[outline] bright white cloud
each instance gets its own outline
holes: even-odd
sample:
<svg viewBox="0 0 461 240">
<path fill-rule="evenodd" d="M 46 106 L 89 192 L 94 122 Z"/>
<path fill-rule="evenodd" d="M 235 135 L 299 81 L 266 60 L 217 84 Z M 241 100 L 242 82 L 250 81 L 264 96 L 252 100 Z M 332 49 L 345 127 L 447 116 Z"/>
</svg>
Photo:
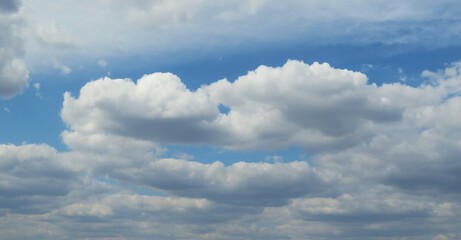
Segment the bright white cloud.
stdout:
<svg viewBox="0 0 461 240">
<path fill-rule="evenodd" d="M 361 142 L 369 132 L 369 128 L 377 124 L 399 120 L 402 114 L 398 105 L 381 98 L 378 86 L 367 84 L 367 77 L 360 73 L 332 68 L 327 64 L 317 64 L 309 65 L 296 61 L 288 61 L 283 67 L 275 68 L 262 66 L 231 83 L 226 80 L 221 80 L 192 92 L 175 75 L 158 73 L 144 76 L 135 83 L 130 80 L 104 78 L 88 83 L 81 90 L 80 95 L 77 99 L 66 92 L 62 113 L 62 117 L 73 132 L 108 132 L 112 134 L 163 143 L 211 144 L 216 146 L 237 149 L 278 148 L 296 145 L 315 150 L 327 147 L 343 148 Z M 231 109 L 228 113 L 220 113 L 218 107 L 221 104 Z"/>
<path fill-rule="evenodd" d="M 459 194 L 460 192 L 457 186 L 461 183 L 461 179 L 458 173 L 461 169 L 458 158 L 461 148 L 460 130 L 456 121 L 461 117 L 461 104 L 460 91 L 461 83 L 459 61 L 436 74 L 427 71 L 422 75 L 431 77 L 427 83 L 415 88 L 399 84 L 383 86 L 380 90 L 381 94 L 403 108 L 403 120 L 387 125 L 382 125 L 376 132 L 375 136 L 368 143 L 335 153 L 330 153 L 317 156 L 316 161 L 326 168 L 340 172 L 349 181 L 361 181 L 365 178 L 371 181 L 398 187 L 406 191 L 432 195 L 443 193 Z"/>
</svg>

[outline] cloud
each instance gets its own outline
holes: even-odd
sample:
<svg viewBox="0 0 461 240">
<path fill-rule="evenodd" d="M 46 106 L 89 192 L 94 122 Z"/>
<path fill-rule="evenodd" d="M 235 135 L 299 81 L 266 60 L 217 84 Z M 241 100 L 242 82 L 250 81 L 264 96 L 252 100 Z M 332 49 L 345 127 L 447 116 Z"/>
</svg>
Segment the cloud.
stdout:
<svg viewBox="0 0 461 240">
<path fill-rule="evenodd" d="M 0 145 L 0 167 L 1 171 L 0 180 L 0 203 L 0 215 L 11 212 L 30 213 L 34 213 L 45 212 L 49 209 L 55 207 L 60 198 L 65 197 L 71 190 L 71 186 L 72 182 L 76 181 L 76 172 L 69 163 L 61 160 L 55 150 L 46 145 L 25 145 L 21 146 L 7 145 Z"/>
<path fill-rule="evenodd" d="M 110 143 L 112 137 L 147 143 L 204 144 L 233 149 L 266 149 L 300 145 L 311 151 L 310 164 L 303 162 L 248 163 L 239 162 L 226 166 L 220 162 L 206 164 L 195 161 L 162 158 L 158 155 L 123 167 L 99 167 L 99 172 L 106 172 L 111 179 L 166 193 L 169 197 L 204 200 L 209 204 L 239 208 L 243 212 L 225 225 L 216 224 L 207 236 L 228 236 L 238 232 L 240 238 L 274 237 L 283 232 L 297 239 L 307 237 L 337 239 L 369 239 L 372 235 L 397 239 L 408 236 L 438 238 L 443 231 L 457 237 L 455 216 L 460 210 L 458 187 L 460 183 L 458 158 L 461 146 L 457 121 L 461 103 L 460 63 L 456 62 L 437 72 L 424 71 L 422 75 L 423 83 L 419 86 L 408 86 L 401 82 L 378 86 L 367 83 L 366 75 L 346 70 L 336 69 L 326 64 L 315 63 L 311 65 L 296 61 L 289 61 L 281 67 L 262 66 L 231 82 L 224 79 L 191 91 L 175 75 L 158 73 L 144 76 L 135 83 L 130 80 L 99 79 L 83 87 L 78 98 L 66 94 L 61 115 L 70 129 L 62 134 L 64 141 L 80 151 L 86 149 L 74 144 L 88 142 L 84 140 L 70 141 L 70 136 L 90 136 L 104 132 L 109 137 L 102 142 Z M 180 135 L 197 131 L 195 142 Z M 344 145 L 338 144 L 343 137 L 349 143 Z M 435 227 L 431 222 L 445 222 Z M 273 231 L 263 228 L 273 226 Z M 227 110 L 221 111 L 223 105 Z"/>
<path fill-rule="evenodd" d="M 461 100 L 460 95 L 461 89 L 460 66 L 459 62 L 455 62 L 444 70 L 436 73 L 427 71 L 423 72 L 423 77 L 429 77 L 421 86 L 414 88 L 399 84 L 385 85 L 380 89 L 383 96 L 396 102 L 403 110 L 402 120 L 377 129 L 376 133 L 370 142 L 342 151 L 317 156 L 316 161 L 327 169 L 334 169 L 352 181 L 361 181 L 365 178 L 379 183 L 397 187 L 410 192 L 434 196 L 442 193 L 459 195 L 459 190 L 456 186 L 460 184 L 461 180 L 459 176 L 460 166 L 458 157 L 461 147 L 460 132 L 455 119 L 461 117 Z"/>
<path fill-rule="evenodd" d="M 86 84 L 81 90 L 78 99 L 66 93 L 61 115 L 72 131 L 85 133 L 102 131 L 121 136 L 172 144 L 205 144 L 234 149 L 281 148 L 296 145 L 315 150 L 327 147 L 344 148 L 364 140 L 369 133 L 367 128 L 383 123 L 397 121 L 402 117 L 399 106 L 379 96 L 379 87 L 367 84 L 367 77 L 360 73 L 333 68 L 327 64 L 316 63 L 309 65 L 296 61 L 288 61 L 283 67 L 277 68 L 262 66 L 233 82 L 221 80 L 193 91 L 188 90 L 177 76 L 167 73 L 156 73 L 144 76 L 135 83 L 128 79 L 114 79 L 104 78 Z M 220 113 L 219 108 L 223 105 L 230 110 L 226 113 Z"/>
<path fill-rule="evenodd" d="M 204 164 L 197 162 L 172 159 L 160 159 L 140 168 L 120 169 L 113 174 L 117 178 L 132 181 L 166 191 L 174 195 L 198 198 L 203 198 L 220 203 L 258 207 L 286 205 L 290 199 L 306 195 L 318 195 L 331 194 L 332 188 L 323 177 L 305 162 L 277 163 L 273 164 L 265 163 L 251 163 L 239 162 L 226 167 L 220 162 L 215 162 L 211 164 Z"/>
<path fill-rule="evenodd" d="M 121 166 L 110 152 L 99 154 L 88 152 L 74 152 L 60 153 L 46 145 L 2 145 L 0 149 L 0 167 L 2 171 L 0 178 L 1 203 L 0 214 L 0 229 L 4 235 L 10 238 L 25 238 L 30 234 L 48 239 L 59 239 L 65 237 L 78 237 L 85 238 L 122 236 L 146 239 L 156 236 L 168 239 L 180 237 L 190 238 L 200 235 L 216 236 L 216 230 L 228 225 L 240 225 L 240 219 L 261 214 L 266 207 L 288 205 L 290 199 L 301 196 L 322 195 L 328 188 L 323 179 L 306 162 L 296 162 L 284 164 L 254 163 L 238 163 L 227 167 L 218 162 L 210 164 L 173 159 L 151 159 L 147 161 L 135 161 L 138 157 L 135 149 L 130 150 L 133 154 L 120 157 L 126 164 Z M 163 191 L 169 195 L 152 196 L 133 193 L 133 186 L 153 187 Z M 97 168 L 90 164 L 98 161 L 103 164 Z M 19 222 L 27 222 L 27 230 Z M 113 180 L 105 180 L 104 174 Z M 11 226 L 16 226 L 15 231 L 11 231 Z M 104 162 L 97 159 L 104 158 Z"/>
<path fill-rule="evenodd" d="M 143 0 L 129 1 L 94 1 L 90 4 L 75 0 L 64 3 L 57 3 L 46 1 L 38 3 L 29 0 L 24 2 L 25 15 L 31 24 L 30 31 L 36 36 L 31 38 L 27 45 L 28 57 L 34 66 L 42 64 L 43 56 L 78 61 L 85 59 L 93 61 L 95 55 L 106 58 L 110 56 L 125 56 L 154 55 L 163 62 L 172 58 L 184 60 L 184 52 L 194 52 L 193 56 L 201 57 L 205 54 L 235 52 L 235 45 L 243 54 L 262 45 L 298 44 L 308 46 L 346 44 L 359 45 L 379 43 L 385 45 L 404 44 L 415 44 L 431 48 L 456 46 L 460 40 L 458 12 L 460 8 L 456 0 L 447 0 L 422 3 L 416 0 L 406 1 L 374 1 L 356 0 L 347 4 L 333 0 L 325 1 L 301 1 L 291 0 L 281 3 L 271 0 L 236 0 L 221 2 L 206 0 L 197 0 L 185 1 L 171 0 L 147 1 Z M 77 42 L 73 49 L 59 50 L 63 45 L 68 47 Z M 34 44 L 38 39 L 42 44 Z M 43 43 L 49 46 L 43 49 Z M 50 50 L 56 47 L 57 51 Z"/>
<path fill-rule="evenodd" d="M 72 71 L 72 69 L 66 65 L 65 65 L 61 63 L 56 60 L 53 60 L 53 67 L 58 70 L 59 70 L 61 74 L 65 74 L 66 75 L 71 73 Z"/>
<path fill-rule="evenodd" d="M 7 0 L 0 2 L 0 11 L 7 12 L 15 12 L 19 10 L 20 4 L 19 0 Z"/>
<path fill-rule="evenodd" d="M 99 59 L 97 63 L 98 63 L 99 66 L 103 68 L 107 66 L 108 65 L 107 61 L 103 59 Z"/>
<path fill-rule="evenodd" d="M 422 196 L 401 193 L 392 188 L 374 185 L 374 187 L 357 191 L 352 190 L 347 193 L 336 198 L 322 198 L 296 199 L 289 207 L 293 217 L 294 218 L 302 219 L 306 224 L 318 224 L 320 229 L 327 227 L 317 236 L 314 232 L 311 236 L 325 237 L 329 239 L 372 239 L 378 236 L 388 239 L 399 239 L 412 236 L 416 239 L 434 236 L 438 231 L 449 232 L 453 232 L 454 225 L 450 224 L 445 225 L 441 231 L 440 226 L 435 226 L 430 222 L 452 219 L 451 217 L 442 213 L 447 206 L 454 207 L 436 198 L 429 198 Z M 457 212 L 458 209 L 451 208 L 450 210 Z"/>
<path fill-rule="evenodd" d="M 20 34 L 21 22 L 17 14 L 16 13 L 19 7 L 19 1 L 9 1 L 3 1 L 0 5 L 0 31 L 2 32 L 2 36 L 0 39 L 0 98 L 5 99 L 9 99 L 20 93 L 24 88 L 28 86 L 29 73 L 26 65 L 23 59 L 24 55 L 24 48 L 23 44 L 24 42 Z"/>
<path fill-rule="evenodd" d="M 402 82 L 378 85 L 368 84 L 366 75 L 317 63 L 309 65 L 298 61 L 289 61 L 281 67 L 262 66 L 233 81 L 221 80 L 191 91 L 174 74 L 158 73 L 146 75 L 136 82 L 126 79 L 98 79 L 83 86 L 77 98 L 66 93 L 61 116 L 69 128 L 61 134 L 69 151 L 59 152 L 47 145 L 0 145 L 0 232 L 7 238 L 30 238 L 29 234 L 46 239 L 81 238 L 125 238 L 150 239 L 154 236 L 163 239 L 307 239 L 460 239 L 459 227 L 461 210 L 459 184 L 461 136 L 458 120 L 461 116 L 461 64 L 456 62 L 439 71 L 423 71 L 420 86 L 409 86 Z M 198 155 L 193 160 L 162 157 L 164 143 L 210 145 L 220 148 L 255 150 L 296 145 L 306 146 L 307 161 L 291 161 L 278 151 L 265 152 L 274 162 L 221 162 L 203 163 Z M 317 136 L 333 139 L 320 148 L 313 142 Z M 181 131 L 200 133 L 181 141 L 176 141 L 187 134 Z M 353 142 L 340 146 L 335 141 L 343 138 Z M 220 111 L 220 104 L 227 107 L 229 111 Z"/>
<path fill-rule="evenodd" d="M 381 189 L 377 188 L 363 192 L 355 193 L 351 192 L 340 196 L 336 198 L 311 198 L 297 199 L 289 206 L 293 208 L 293 213 L 307 221 L 322 221 L 333 222 L 356 223 L 370 223 L 385 222 L 408 219 L 421 219 L 428 218 L 436 204 L 430 201 L 425 201 L 416 196 L 410 196 L 401 194 L 390 188 L 386 189 Z"/>
<path fill-rule="evenodd" d="M 66 49 L 72 48 L 77 46 L 77 42 L 73 36 L 67 32 L 58 28 L 55 24 L 51 24 L 47 25 L 40 25 L 36 27 L 36 31 L 35 36 L 42 46 L 50 48 L 61 48 Z"/>
</svg>

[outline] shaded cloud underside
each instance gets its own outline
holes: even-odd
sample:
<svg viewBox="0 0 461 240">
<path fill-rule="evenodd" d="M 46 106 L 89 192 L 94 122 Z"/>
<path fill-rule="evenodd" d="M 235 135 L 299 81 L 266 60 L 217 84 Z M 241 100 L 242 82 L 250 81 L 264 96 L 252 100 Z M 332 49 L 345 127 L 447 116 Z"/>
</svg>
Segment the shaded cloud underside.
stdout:
<svg viewBox="0 0 461 240">
<path fill-rule="evenodd" d="M 461 237 L 459 230 L 461 169 L 461 130 L 458 122 L 461 117 L 461 63 L 457 62 L 439 72 L 424 71 L 425 84 L 415 87 L 397 83 L 378 86 L 367 83 L 367 77 L 361 73 L 334 68 L 327 64 L 290 61 L 278 68 L 262 66 L 232 82 L 224 79 L 191 91 L 172 73 L 156 73 L 144 76 L 139 80 L 103 78 L 87 83 L 76 97 L 66 93 L 61 114 L 69 129 L 61 134 L 71 151 L 59 152 L 46 145 L 0 145 L 0 231 L 10 238 L 32 235 L 37 239 L 86 238 L 109 238 L 124 237 L 142 239 L 160 238 L 249 239 L 371 239 L 456 239 Z M 308 162 L 253 163 L 239 162 L 227 165 L 221 162 L 206 164 L 193 160 L 162 158 L 163 144 L 203 144 L 225 149 L 242 150 L 278 149 L 296 145 L 304 148 L 312 155 Z M 229 112 L 219 112 L 220 104 L 228 107 Z"/>
</svg>

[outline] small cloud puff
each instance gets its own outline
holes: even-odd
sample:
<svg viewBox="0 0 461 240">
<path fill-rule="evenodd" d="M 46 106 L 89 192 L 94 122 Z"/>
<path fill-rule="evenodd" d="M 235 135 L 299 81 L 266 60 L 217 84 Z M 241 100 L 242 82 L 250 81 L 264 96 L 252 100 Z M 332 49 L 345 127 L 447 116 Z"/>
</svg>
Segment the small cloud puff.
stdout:
<svg viewBox="0 0 461 240">
<path fill-rule="evenodd" d="M 103 59 L 99 59 L 97 62 L 100 67 L 103 68 L 107 66 L 108 65 L 107 61 Z"/>
<path fill-rule="evenodd" d="M 58 70 L 61 72 L 59 73 L 66 75 L 71 73 L 72 71 L 73 70 L 69 67 L 61 63 L 56 60 L 54 60 L 53 63 L 53 67 Z"/>
</svg>

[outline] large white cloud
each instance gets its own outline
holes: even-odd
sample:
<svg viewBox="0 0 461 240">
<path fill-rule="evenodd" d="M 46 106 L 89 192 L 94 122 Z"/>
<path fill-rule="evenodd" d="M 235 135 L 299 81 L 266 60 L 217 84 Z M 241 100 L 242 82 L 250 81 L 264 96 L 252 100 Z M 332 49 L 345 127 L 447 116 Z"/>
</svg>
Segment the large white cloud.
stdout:
<svg viewBox="0 0 461 240">
<path fill-rule="evenodd" d="M 181 144 L 205 144 L 234 149 L 278 148 L 296 145 L 315 150 L 328 147 L 341 148 L 350 146 L 365 140 L 372 126 L 399 120 L 402 114 L 400 106 L 382 97 L 377 86 L 368 84 L 366 76 L 360 73 L 333 68 L 327 64 L 315 63 L 311 65 L 296 61 L 288 61 L 283 67 L 275 68 L 262 66 L 231 83 L 226 80 L 221 80 L 208 86 L 203 86 L 195 91 L 189 91 L 176 75 L 157 73 L 144 76 L 135 83 L 129 80 L 103 78 L 86 84 L 81 90 L 78 99 L 66 92 L 61 116 L 72 131 L 85 134 L 105 133 L 162 143 Z M 228 108 L 229 112 L 219 113 L 220 104 Z"/>
<path fill-rule="evenodd" d="M 170 74 L 147 75 L 136 83 L 129 80 L 99 79 L 83 87 L 78 98 L 66 95 L 62 115 L 71 130 L 64 132 L 63 139 L 80 152 L 84 150 L 79 144 L 85 142 L 68 136 L 89 136 L 101 134 L 146 143 L 206 144 L 235 149 L 267 149 L 295 145 L 321 151 L 311 157 L 312 165 L 302 162 L 269 164 L 265 163 L 238 163 L 226 166 L 219 162 L 208 164 L 176 159 L 146 160 L 122 167 L 101 167 L 98 171 L 106 172 L 111 179 L 162 191 L 172 196 L 179 196 L 215 204 L 240 208 L 243 212 L 225 225 L 215 224 L 207 235 L 217 238 L 238 232 L 240 238 L 283 237 L 277 233 L 285 232 L 293 239 L 307 237 L 337 239 L 367 239 L 371 236 L 386 236 L 393 240 L 408 237 L 434 239 L 443 237 L 456 238 L 459 234 L 454 217 L 460 210 L 459 173 L 460 135 L 457 120 L 460 116 L 461 65 L 457 62 L 438 72 L 423 71 L 424 84 L 415 87 L 399 83 L 376 85 L 368 84 L 366 76 L 360 73 L 332 68 L 327 64 L 307 64 L 290 60 L 284 66 L 276 68 L 263 66 L 232 82 L 221 80 L 193 91 L 188 90 L 178 78 Z M 193 133 L 198 130 L 196 142 L 191 139 L 183 140 L 181 133 Z M 139 92 L 150 92 L 150 97 L 137 97 Z M 218 110 L 223 104 L 229 111 Z M 199 104 L 191 108 L 186 102 Z M 183 231 L 197 233 L 196 228 Z M 357 228 L 357 223 L 367 229 Z M 127 120 L 139 119 L 135 123 Z M 275 227 L 272 232 L 267 226 Z M 103 141 L 111 142 L 110 137 Z"/>
<path fill-rule="evenodd" d="M 368 143 L 335 153 L 327 153 L 317 156 L 316 161 L 320 163 L 326 168 L 335 169 L 351 180 L 361 181 L 365 178 L 381 183 L 399 187 L 408 191 L 432 195 L 443 193 L 459 195 L 461 191 L 456 187 L 461 183 L 461 179 L 458 173 L 461 168 L 459 157 L 461 144 L 460 131 L 457 120 L 461 117 L 461 84 L 460 63 L 456 62 L 442 71 L 436 73 L 427 71 L 423 73 L 423 77 L 430 77 L 425 84 L 415 88 L 397 84 L 383 86 L 380 91 L 383 96 L 395 102 L 403 108 L 403 116 L 401 121 L 386 125 L 382 125 L 376 132 L 375 136 Z"/>
<path fill-rule="evenodd" d="M 29 73 L 24 61 L 24 42 L 21 36 L 20 28 L 21 26 L 21 22 L 17 12 L 19 8 L 19 1 L 7 0 L 0 3 L 0 29 L 1 33 L 0 42 L 0 98 L 4 99 L 8 99 L 20 93 L 24 88 L 28 86 Z"/>
</svg>

